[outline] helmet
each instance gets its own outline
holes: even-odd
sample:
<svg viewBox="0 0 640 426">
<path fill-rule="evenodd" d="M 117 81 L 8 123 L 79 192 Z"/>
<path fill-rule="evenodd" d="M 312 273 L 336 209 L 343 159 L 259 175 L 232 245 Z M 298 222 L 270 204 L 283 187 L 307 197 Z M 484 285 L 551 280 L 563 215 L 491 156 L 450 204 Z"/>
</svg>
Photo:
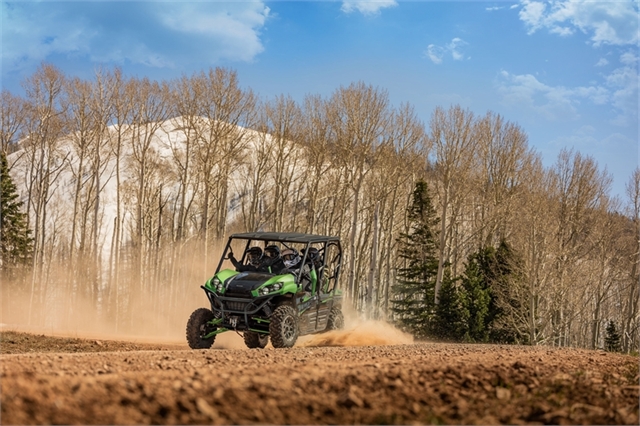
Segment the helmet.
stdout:
<svg viewBox="0 0 640 426">
<path fill-rule="evenodd" d="M 254 266 L 258 266 L 260 263 L 263 253 L 262 249 L 259 247 L 255 246 L 246 250 L 246 252 L 249 264 L 253 265 Z"/>
<path fill-rule="evenodd" d="M 308 257 L 311 262 L 315 265 L 318 266 L 320 262 L 320 254 L 318 249 L 314 247 L 310 247 L 308 253 Z"/>
<path fill-rule="evenodd" d="M 264 250 L 264 256 L 271 259 L 275 259 L 279 257 L 280 255 L 280 250 L 278 246 L 274 245 L 268 245 Z"/>
<path fill-rule="evenodd" d="M 287 249 L 282 252 L 282 258 L 284 262 L 284 265 L 288 268 L 290 268 L 294 266 L 298 263 L 300 262 L 300 257 L 298 251 L 295 249 Z"/>
</svg>

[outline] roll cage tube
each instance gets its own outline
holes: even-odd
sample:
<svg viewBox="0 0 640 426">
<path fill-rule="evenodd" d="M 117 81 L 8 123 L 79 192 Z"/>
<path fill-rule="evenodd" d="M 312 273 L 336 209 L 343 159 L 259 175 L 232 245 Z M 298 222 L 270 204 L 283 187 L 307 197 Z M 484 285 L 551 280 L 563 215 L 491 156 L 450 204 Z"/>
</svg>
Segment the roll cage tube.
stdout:
<svg viewBox="0 0 640 426">
<path fill-rule="evenodd" d="M 214 275 L 216 275 L 220 270 L 225 259 L 227 258 L 227 254 L 231 245 L 231 242 L 235 239 L 231 236 L 228 240 L 218 264 Z M 243 250 L 241 258 L 238 261 L 242 264 L 244 264 L 244 260 L 246 256 L 246 253 L 248 249 L 251 242 L 251 240 L 247 240 L 245 247 Z"/>
</svg>

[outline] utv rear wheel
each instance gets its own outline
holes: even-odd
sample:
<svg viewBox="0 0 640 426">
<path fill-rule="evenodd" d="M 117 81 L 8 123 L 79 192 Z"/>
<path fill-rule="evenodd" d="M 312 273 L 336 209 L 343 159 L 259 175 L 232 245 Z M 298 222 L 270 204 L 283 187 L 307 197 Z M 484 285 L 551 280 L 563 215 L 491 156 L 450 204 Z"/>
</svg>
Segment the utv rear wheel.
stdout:
<svg viewBox="0 0 640 426">
<path fill-rule="evenodd" d="M 277 307 L 271 317 L 270 328 L 270 334 L 272 345 L 276 348 L 288 348 L 294 345 L 298 337 L 299 332 L 298 327 L 298 318 L 297 313 L 293 307 L 289 305 L 282 305 Z"/>
<path fill-rule="evenodd" d="M 330 311 L 326 330 L 336 330 L 344 328 L 344 317 L 342 311 L 338 307 L 333 307 Z"/>
<path fill-rule="evenodd" d="M 186 330 L 186 337 L 190 348 L 195 349 L 205 349 L 210 348 L 213 344 L 215 339 L 215 335 L 205 339 L 206 335 L 216 330 L 217 326 L 212 326 L 209 322 L 214 319 L 214 315 L 212 311 L 206 308 L 199 308 L 192 313 L 187 323 Z"/>
<path fill-rule="evenodd" d="M 256 332 L 246 331 L 244 334 L 244 341 L 247 347 L 251 349 L 254 348 L 262 348 L 266 347 L 269 337 L 268 335 Z"/>
</svg>

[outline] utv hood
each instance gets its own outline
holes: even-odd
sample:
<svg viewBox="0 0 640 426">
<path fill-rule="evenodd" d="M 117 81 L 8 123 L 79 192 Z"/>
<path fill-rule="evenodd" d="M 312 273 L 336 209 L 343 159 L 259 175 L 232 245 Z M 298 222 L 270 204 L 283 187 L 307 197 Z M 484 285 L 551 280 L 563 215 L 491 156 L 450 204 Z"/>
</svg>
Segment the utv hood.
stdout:
<svg viewBox="0 0 640 426">
<path fill-rule="evenodd" d="M 267 282 L 271 281 L 274 283 L 278 282 L 281 276 L 276 276 L 269 274 L 254 272 L 242 272 L 228 279 L 226 283 L 226 287 L 225 296 L 252 297 L 251 292 L 257 289 Z"/>
</svg>

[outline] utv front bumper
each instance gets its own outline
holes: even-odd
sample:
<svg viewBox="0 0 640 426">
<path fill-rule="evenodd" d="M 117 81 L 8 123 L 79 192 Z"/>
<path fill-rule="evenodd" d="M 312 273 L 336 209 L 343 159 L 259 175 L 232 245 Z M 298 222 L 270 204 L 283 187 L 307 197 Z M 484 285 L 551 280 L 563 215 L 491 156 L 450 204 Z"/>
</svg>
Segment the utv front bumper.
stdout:
<svg viewBox="0 0 640 426">
<path fill-rule="evenodd" d="M 270 295 L 254 298 L 230 297 L 217 294 L 205 286 L 201 286 L 205 292 L 210 302 L 211 308 L 219 322 L 217 326 L 228 330 L 245 331 L 252 331 L 265 334 L 269 334 L 269 329 L 270 317 L 273 311 L 270 301 L 278 295 Z"/>
</svg>

